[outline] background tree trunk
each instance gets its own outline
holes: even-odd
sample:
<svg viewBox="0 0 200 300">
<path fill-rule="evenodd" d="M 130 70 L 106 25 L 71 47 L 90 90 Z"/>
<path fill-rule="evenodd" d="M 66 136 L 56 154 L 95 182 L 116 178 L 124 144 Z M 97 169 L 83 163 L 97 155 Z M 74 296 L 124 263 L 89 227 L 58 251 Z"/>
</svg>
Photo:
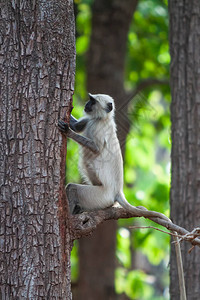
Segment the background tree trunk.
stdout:
<svg viewBox="0 0 200 300">
<path fill-rule="evenodd" d="M 117 110 L 116 115 L 116 119 L 118 127 L 118 134 L 121 144 L 122 148 L 129 129 L 129 123 L 125 117 L 127 108 L 126 103 L 127 99 L 124 87 L 124 67 L 126 48 L 127 36 L 131 20 L 137 5 L 138 0 L 125 0 L 127 1 L 115 0 L 110 1 L 104 0 L 95 0 L 92 10 L 92 32 L 89 52 L 88 55 L 88 71 L 87 88 L 90 93 L 104 93 L 112 96 L 115 100 Z M 77 299 L 99 300 L 106 299 L 116 299 L 116 295 L 114 289 L 114 275 L 116 264 L 115 252 L 117 223 L 114 221 L 110 221 L 98 227 L 94 234 L 90 237 L 81 239 L 79 243 L 79 250 L 80 270 L 78 292 Z M 120 109 L 124 105 L 124 110 Z"/>
<path fill-rule="evenodd" d="M 75 50 L 73 4 L 71 0 L 29 1 L 12 0 L 1 4 L 0 30 L 1 34 L 0 70 L 0 92 L 1 96 L 0 107 L 1 118 L 0 147 L 0 185 L 1 189 L 0 198 L 0 255 L 1 259 L 0 272 L 0 299 L 71 299 L 70 280 L 70 235 L 68 223 L 68 217 L 64 189 L 65 161 L 66 146 L 66 140 L 58 133 L 57 122 L 60 112 L 62 117 L 66 115 L 66 110 L 70 108 L 71 97 L 73 92 L 75 65 Z"/>
<path fill-rule="evenodd" d="M 172 131 L 172 175 L 171 198 L 171 217 L 174 222 L 183 227 L 191 230 L 195 227 L 199 226 L 200 212 L 200 112 L 200 37 L 199 33 L 200 13 L 200 2 L 197 0 L 169 0 L 170 26 L 170 40 L 171 62 L 171 84 L 172 102 L 171 109 Z M 200 291 L 200 272 L 199 261 L 200 251 L 197 247 L 188 255 L 189 243 L 182 243 L 183 257 L 187 294 L 188 299 L 199 299 Z M 179 292 L 174 247 L 171 247 L 170 278 L 170 289 L 171 299 L 179 299 Z"/>
</svg>

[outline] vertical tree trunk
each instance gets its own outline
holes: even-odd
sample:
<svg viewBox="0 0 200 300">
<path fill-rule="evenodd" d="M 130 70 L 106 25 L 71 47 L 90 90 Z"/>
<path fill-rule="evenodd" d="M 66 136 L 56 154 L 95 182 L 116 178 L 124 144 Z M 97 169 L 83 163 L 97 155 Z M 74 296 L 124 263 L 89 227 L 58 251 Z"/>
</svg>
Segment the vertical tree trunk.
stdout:
<svg viewBox="0 0 200 300">
<path fill-rule="evenodd" d="M 200 213 L 200 113 L 200 36 L 199 32 L 200 16 L 200 4 L 199 0 L 169 0 L 170 26 L 170 40 L 171 62 L 171 85 L 172 101 L 171 108 L 172 130 L 172 175 L 171 198 L 171 217 L 174 222 L 190 230 L 199 225 Z M 200 251 L 197 247 L 188 255 L 188 250 L 190 246 L 188 243 L 182 243 L 184 269 L 186 284 L 187 295 L 188 299 L 199 299 L 200 295 L 200 272 L 199 261 Z M 171 299 L 179 299 L 179 293 L 174 248 L 172 246 L 171 251 L 170 276 L 170 289 Z"/>
<path fill-rule="evenodd" d="M 1 98 L 0 103 L 1 125 L 0 140 L 0 234 L 0 256 L 1 260 L 0 269 L 0 299 L 71 299 L 70 280 L 70 236 L 64 185 L 65 161 L 60 158 L 64 156 L 66 142 L 58 132 L 57 123 L 59 115 L 64 116 L 68 112 L 73 91 L 75 66 L 75 53 L 73 4 L 71 0 L 46 0 L 26 1 L 14 0 L 1 3 L 0 35 L 0 90 Z"/>
<path fill-rule="evenodd" d="M 118 109 L 124 105 L 126 111 L 125 101 L 127 100 L 124 88 L 124 65 L 126 49 L 127 36 L 131 20 L 138 1 L 136 0 L 125 0 L 127 1 L 115 0 L 110 1 L 104 0 L 95 0 L 92 11 L 92 31 L 90 47 L 88 55 L 88 74 L 87 87 L 89 92 L 94 93 L 103 93 L 108 94 L 115 99 L 117 110 L 116 118 L 118 126 L 118 133 L 122 147 L 129 129 L 128 124 L 125 119 L 126 112 Z M 80 276 L 78 294 L 77 299 L 97 300 L 108 299 L 116 299 L 116 295 L 114 289 L 114 275 L 116 264 L 115 252 L 116 244 L 116 233 L 117 223 L 114 221 L 109 221 L 99 227 L 92 237 L 84 238 L 80 240 Z"/>
</svg>

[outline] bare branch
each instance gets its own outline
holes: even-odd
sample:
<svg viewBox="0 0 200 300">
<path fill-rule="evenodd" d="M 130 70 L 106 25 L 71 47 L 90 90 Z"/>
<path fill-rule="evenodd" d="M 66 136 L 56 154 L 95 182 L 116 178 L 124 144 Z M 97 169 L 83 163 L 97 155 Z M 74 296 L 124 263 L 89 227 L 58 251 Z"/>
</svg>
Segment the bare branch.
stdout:
<svg viewBox="0 0 200 300">
<path fill-rule="evenodd" d="M 124 210 L 123 208 L 111 207 L 104 210 L 101 210 L 89 212 L 85 212 L 81 214 L 71 216 L 72 234 L 72 238 L 73 240 L 81 238 L 83 236 L 91 235 L 98 225 L 107 220 L 116 220 L 122 218 L 144 217 L 149 219 L 158 224 L 166 228 L 170 231 L 174 232 L 174 231 L 178 233 L 179 237 L 181 236 L 181 240 L 186 240 L 190 242 L 194 246 L 196 245 L 200 247 L 200 239 L 197 238 L 197 230 L 194 229 L 192 232 L 190 232 L 183 228 L 175 224 L 169 220 L 165 219 L 161 217 L 146 217 L 141 215 L 134 214 Z M 147 210 L 143 210 L 144 214 L 146 214 Z M 148 210 L 149 214 L 154 213 Z"/>
<path fill-rule="evenodd" d="M 150 78 L 145 80 L 144 80 L 139 83 L 133 91 L 129 92 L 127 96 L 129 96 L 127 97 L 131 99 L 133 98 L 139 93 L 146 88 L 153 85 L 169 85 L 169 80 L 165 79 L 160 79 Z"/>
</svg>

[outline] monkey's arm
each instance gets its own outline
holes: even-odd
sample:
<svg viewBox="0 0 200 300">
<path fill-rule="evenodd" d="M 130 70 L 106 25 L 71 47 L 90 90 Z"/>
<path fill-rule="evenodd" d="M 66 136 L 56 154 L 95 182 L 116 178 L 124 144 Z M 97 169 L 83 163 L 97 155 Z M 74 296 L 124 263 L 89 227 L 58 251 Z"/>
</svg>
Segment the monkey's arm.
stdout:
<svg viewBox="0 0 200 300">
<path fill-rule="evenodd" d="M 71 129 L 76 132 L 80 132 L 84 130 L 86 125 L 87 125 L 88 121 L 88 118 L 84 117 L 86 118 L 80 118 L 82 119 L 78 120 L 71 115 L 70 116 L 70 124 L 69 124 Z"/>
<path fill-rule="evenodd" d="M 58 122 L 58 126 L 61 132 L 68 136 L 68 137 L 72 139 L 82 146 L 90 150 L 91 151 L 95 154 L 99 154 L 99 150 L 95 143 L 91 140 L 74 132 L 74 131 L 69 128 L 69 125 L 62 120 L 59 120 Z"/>
</svg>

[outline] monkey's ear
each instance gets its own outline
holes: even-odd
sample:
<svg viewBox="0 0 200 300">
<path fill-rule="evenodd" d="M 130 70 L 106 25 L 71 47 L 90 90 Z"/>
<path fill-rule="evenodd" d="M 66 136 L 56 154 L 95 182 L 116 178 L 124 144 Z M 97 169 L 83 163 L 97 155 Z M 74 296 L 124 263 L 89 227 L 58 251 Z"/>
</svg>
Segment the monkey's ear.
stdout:
<svg viewBox="0 0 200 300">
<path fill-rule="evenodd" d="M 89 97 L 90 100 L 95 101 L 96 101 L 96 100 L 92 94 L 88 93 Z"/>
<path fill-rule="evenodd" d="M 106 111 L 108 113 L 112 111 L 113 107 L 112 103 L 111 102 L 107 104 Z"/>
</svg>

